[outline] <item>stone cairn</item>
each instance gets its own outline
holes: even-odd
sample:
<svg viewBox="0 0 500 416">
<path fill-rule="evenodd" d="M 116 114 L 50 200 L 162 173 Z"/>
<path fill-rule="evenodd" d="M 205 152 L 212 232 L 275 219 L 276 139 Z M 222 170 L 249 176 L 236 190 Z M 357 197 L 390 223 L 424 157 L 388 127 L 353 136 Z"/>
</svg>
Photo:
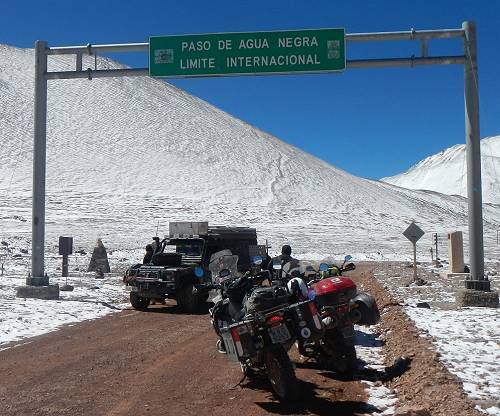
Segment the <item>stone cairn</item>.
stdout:
<svg viewBox="0 0 500 416">
<path fill-rule="evenodd" d="M 110 273 L 110 268 L 108 259 L 106 249 L 102 242 L 101 238 L 97 238 L 96 246 L 93 251 L 89 266 L 87 270 L 89 272 L 95 272 L 97 277 L 103 277 L 103 273 Z"/>
</svg>

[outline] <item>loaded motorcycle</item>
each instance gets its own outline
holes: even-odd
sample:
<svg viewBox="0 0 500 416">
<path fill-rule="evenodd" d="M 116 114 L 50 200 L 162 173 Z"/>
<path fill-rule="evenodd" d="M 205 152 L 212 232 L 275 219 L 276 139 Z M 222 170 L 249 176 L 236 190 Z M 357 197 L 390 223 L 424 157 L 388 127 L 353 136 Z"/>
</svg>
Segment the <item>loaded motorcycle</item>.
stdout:
<svg viewBox="0 0 500 416">
<path fill-rule="evenodd" d="M 214 284 L 214 288 L 218 290 L 218 294 L 214 300 L 215 305 L 210 311 L 213 327 L 220 338 L 218 342 L 218 350 L 226 353 L 230 361 L 239 362 L 243 373 L 247 376 L 264 373 L 270 381 L 275 396 L 282 402 L 297 399 L 298 389 L 294 368 L 288 356 L 287 351 L 296 339 L 316 339 L 322 336 L 323 327 L 318 315 L 311 312 L 316 311 L 315 306 L 309 300 L 290 304 L 290 296 L 285 288 L 278 286 L 262 286 L 262 282 L 270 278 L 267 271 L 257 273 L 253 276 L 249 273 L 239 277 L 235 275 L 237 256 L 227 253 L 216 253 L 209 266 Z M 257 263 L 263 260 L 257 256 L 253 263 Z"/>
<path fill-rule="evenodd" d="M 304 356 L 317 359 L 320 364 L 343 375 L 350 375 L 357 369 L 357 359 L 355 345 L 355 337 L 354 324 L 363 325 L 373 325 L 379 321 L 380 316 L 375 299 L 371 295 L 364 293 L 358 293 L 355 283 L 350 279 L 342 275 L 344 272 L 355 269 L 355 265 L 347 262 L 353 258 L 347 255 L 341 265 L 321 263 L 317 269 L 309 262 L 296 261 L 285 264 L 282 271 L 284 279 L 288 279 L 288 287 L 292 286 L 294 281 L 301 280 L 307 282 L 309 298 L 313 298 L 325 327 L 325 333 L 322 339 L 298 341 L 299 352 Z"/>
</svg>

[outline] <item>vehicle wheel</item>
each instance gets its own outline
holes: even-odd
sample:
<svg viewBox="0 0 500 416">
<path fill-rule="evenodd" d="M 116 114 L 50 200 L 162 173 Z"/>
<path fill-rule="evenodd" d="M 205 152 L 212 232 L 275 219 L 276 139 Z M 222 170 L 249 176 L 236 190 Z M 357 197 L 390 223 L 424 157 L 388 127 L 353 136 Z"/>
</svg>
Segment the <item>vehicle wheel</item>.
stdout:
<svg viewBox="0 0 500 416">
<path fill-rule="evenodd" d="M 323 364 L 327 369 L 338 373 L 345 376 L 352 376 L 357 369 L 357 357 L 354 345 L 346 345 L 342 336 L 338 331 L 328 331 L 322 341 L 323 345 L 321 357 Z"/>
<path fill-rule="evenodd" d="M 240 367 L 242 372 L 248 379 L 253 380 L 257 377 L 258 374 L 256 370 L 245 364 L 241 363 L 240 362 Z"/>
<path fill-rule="evenodd" d="M 292 401 L 298 399 L 298 385 L 293 366 L 289 358 L 287 353 L 281 345 L 278 345 L 273 347 L 269 348 L 264 351 L 264 363 L 266 368 L 266 372 L 275 395 L 280 401 Z"/>
<path fill-rule="evenodd" d="M 188 283 L 181 287 L 178 294 L 176 299 L 178 304 L 182 309 L 188 313 L 194 313 L 198 311 L 200 304 L 200 299 L 198 295 L 195 291 L 192 283 Z"/>
<path fill-rule="evenodd" d="M 139 296 L 136 292 L 130 292 L 130 302 L 133 308 L 137 310 L 146 310 L 148 307 L 150 303 L 150 298 L 147 298 Z"/>
<path fill-rule="evenodd" d="M 358 359 L 356 355 L 356 348 L 352 345 L 344 345 L 343 351 L 339 355 L 335 361 L 335 370 L 340 374 L 346 376 L 352 376 L 356 371 L 358 367 Z"/>
</svg>

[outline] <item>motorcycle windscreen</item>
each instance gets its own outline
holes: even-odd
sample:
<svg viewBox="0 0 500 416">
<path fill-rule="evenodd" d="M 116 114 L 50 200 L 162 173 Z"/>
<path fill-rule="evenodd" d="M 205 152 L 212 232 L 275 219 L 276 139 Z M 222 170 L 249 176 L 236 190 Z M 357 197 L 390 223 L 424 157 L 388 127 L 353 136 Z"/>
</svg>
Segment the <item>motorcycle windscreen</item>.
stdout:
<svg viewBox="0 0 500 416">
<path fill-rule="evenodd" d="M 209 265 L 207 266 L 212 274 L 212 278 L 217 282 L 215 283 L 220 283 L 230 278 L 236 277 L 237 272 L 237 268 L 239 256 L 233 255 L 230 250 L 222 250 L 215 253 L 211 256 Z M 219 277 L 221 271 L 227 270 L 230 272 L 223 278 Z"/>
<path fill-rule="evenodd" d="M 315 275 L 317 271 L 315 267 L 312 262 L 303 260 L 298 260 L 294 259 L 283 266 L 283 271 L 286 275 L 294 277 L 304 276 L 307 277 L 310 275 Z"/>
</svg>

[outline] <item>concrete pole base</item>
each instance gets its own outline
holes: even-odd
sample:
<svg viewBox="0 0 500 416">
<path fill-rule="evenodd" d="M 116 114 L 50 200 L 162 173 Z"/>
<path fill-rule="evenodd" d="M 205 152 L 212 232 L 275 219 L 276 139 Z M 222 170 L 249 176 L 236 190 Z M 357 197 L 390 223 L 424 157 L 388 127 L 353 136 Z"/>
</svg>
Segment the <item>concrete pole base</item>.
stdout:
<svg viewBox="0 0 500 416">
<path fill-rule="evenodd" d="M 49 278 L 48 276 L 42 277 L 32 277 L 30 276 L 26 278 L 26 285 L 29 286 L 48 286 L 49 284 Z"/>
<path fill-rule="evenodd" d="M 59 286 L 57 283 L 56 285 L 36 286 L 32 285 L 22 286 L 17 288 L 16 298 L 33 298 L 47 300 L 59 300 Z"/>
<path fill-rule="evenodd" d="M 479 291 L 483 291 L 488 292 L 491 290 L 491 285 L 489 280 L 484 280 L 486 279 L 480 280 L 467 279 L 463 282 L 465 283 L 465 288 L 468 289 Z"/>
<path fill-rule="evenodd" d="M 498 292 L 487 291 L 468 289 L 460 289 L 456 294 L 456 302 L 457 306 L 464 307 L 482 307 L 499 308 L 499 297 Z"/>
</svg>

